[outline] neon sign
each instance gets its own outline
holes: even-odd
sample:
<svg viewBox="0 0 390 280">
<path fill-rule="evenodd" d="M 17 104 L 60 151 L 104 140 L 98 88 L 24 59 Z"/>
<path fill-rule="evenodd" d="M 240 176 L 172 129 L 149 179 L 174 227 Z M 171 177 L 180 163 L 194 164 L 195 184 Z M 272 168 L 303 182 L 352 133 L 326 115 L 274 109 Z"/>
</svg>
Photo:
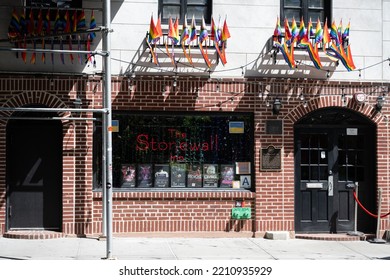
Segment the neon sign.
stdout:
<svg viewBox="0 0 390 280">
<path fill-rule="evenodd" d="M 210 135 L 210 139 L 195 142 L 187 139 L 186 133 L 182 133 L 174 129 L 168 129 L 169 135 L 172 140 L 159 140 L 157 137 L 151 136 L 148 134 L 138 134 L 136 138 L 136 151 L 176 151 L 180 150 L 184 152 L 189 151 L 193 152 L 200 151 L 218 151 L 218 134 Z"/>
</svg>

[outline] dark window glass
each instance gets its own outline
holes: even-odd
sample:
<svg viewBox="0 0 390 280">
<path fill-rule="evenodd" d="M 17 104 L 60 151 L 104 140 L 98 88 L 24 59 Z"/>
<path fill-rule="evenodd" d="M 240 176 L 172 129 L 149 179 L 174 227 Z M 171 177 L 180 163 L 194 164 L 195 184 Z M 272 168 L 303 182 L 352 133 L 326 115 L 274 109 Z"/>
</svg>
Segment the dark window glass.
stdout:
<svg viewBox="0 0 390 280">
<path fill-rule="evenodd" d="M 331 0 L 327 1 L 323 0 L 281 0 L 281 19 L 287 18 L 291 24 L 293 17 L 296 20 L 298 25 L 302 16 L 306 25 L 311 17 L 313 22 L 317 22 L 318 17 L 323 24 L 326 18 L 328 19 L 328 24 L 330 27 L 331 21 L 331 8 L 332 2 Z"/>
<path fill-rule="evenodd" d="M 310 151 L 301 149 L 301 164 L 307 164 L 311 163 L 309 161 L 309 155 Z"/>
<path fill-rule="evenodd" d="M 326 166 L 321 166 L 320 169 L 320 175 L 319 180 L 326 180 L 328 177 L 328 167 Z"/>
<path fill-rule="evenodd" d="M 212 4 L 212 0 L 159 0 L 159 14 L 161 14 L 162 20 L 163 23 L 167 23 L 169 18 L 170 17 L 175 18 L 179 18 L 181 24 L 183 22 L 184 16 L 187 15 L 188 22 L 194 15 L 199 25 L 201 20 L 203 16 L 206 23 L 211 23 Z"/>
<path fill-rule="evenodd" d="M 307 181 L 310 179 L 309 174 L 309 167 L 307 166 L 301 166 L 301 180 L 306 180 L 304 181 L 308 180 Z"/>
<path fill-rule="evenodd" d="M 306 135 L 301 135 L 301 180 L 313 181 L 313 182 L 317 181 L 326 180 L 328 175 L 328 159 L 326 147 L 327 147 L 327 135 L 320 135 L 308 134 Z"/>
<path fill-rule="evenodd" d="M 26 0 L 26 6 L 37 7 L 47 8 L 51 7 L 66 8 L 81 8 L 82 6 L 82 0 L 61 0 L 57 1 L 49 0 Z"/>
<path fill-rule="evenodd" d="M 365 150 L 364 147 L 365 139 L 363 135 L 339 135 L 338 140 L 338 153 L 339 175 L 339 181 L 349 181 L 353 182 L 358 181 L 364 181 Z"/>
</svg>

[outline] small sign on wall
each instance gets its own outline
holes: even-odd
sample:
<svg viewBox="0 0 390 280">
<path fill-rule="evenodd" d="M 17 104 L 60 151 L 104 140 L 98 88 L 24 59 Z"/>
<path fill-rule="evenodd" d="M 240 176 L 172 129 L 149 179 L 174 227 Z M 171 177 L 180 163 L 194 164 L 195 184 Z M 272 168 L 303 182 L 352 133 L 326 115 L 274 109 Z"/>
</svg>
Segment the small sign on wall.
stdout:
<svg viewBox="0 0 390 280">
<path fill-rule="evenodd" d="M 251 208 L 249 207 L 236 207 L 232 208 L 232 214 L 231 212 L 232 219 L 239 220 L 247 219 L 251 219 Z"/>
<path fill-rule="evenodd" d="M 250 189 L 251 187 L 251 176 L 249 175 L 241 175 L 240 178 L 240 187 L 246 189 Z"/>
<path fill-rule="evenodd" d="M 119 132 L 119 120 L 112 120 L 112 124 L 110 128 L 109 127 L 109 131 L 113 132 L 117 132 L 115 133 Z"/>
<path fill-rule="evenodd" d="M 346 130 L 346 134 L 350 136 L 357 136 L 358 134 L 358 128 L 347 128 Z"/>
</svg>

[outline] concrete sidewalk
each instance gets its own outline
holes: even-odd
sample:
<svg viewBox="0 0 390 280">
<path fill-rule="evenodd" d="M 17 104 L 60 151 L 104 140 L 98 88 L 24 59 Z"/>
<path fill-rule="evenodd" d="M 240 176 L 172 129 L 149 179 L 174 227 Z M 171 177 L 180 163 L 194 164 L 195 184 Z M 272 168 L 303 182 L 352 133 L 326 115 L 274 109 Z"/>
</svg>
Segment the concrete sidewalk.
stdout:
<svg viewBox="0 0 390 280">
<path fill-rule="evenodd" d="M 114 237 L 112 247 L 112 255 L 115 259 L 122 260 L 229 260 L 237 259 L 270 260 L 349 260 L 390 260 L 390 243 L 382 244 L 370 243 L 366 241 L 326 241 L 295 239 L 283 240 L 271 240 L 260 238 L 176 238 Z M 0 260 L 99 260 L 106 257 L 106 241 L 100 241 L 94 238 L 64 238 L 40 240 L 27 240 L 0 238 Z"/>
</svg>

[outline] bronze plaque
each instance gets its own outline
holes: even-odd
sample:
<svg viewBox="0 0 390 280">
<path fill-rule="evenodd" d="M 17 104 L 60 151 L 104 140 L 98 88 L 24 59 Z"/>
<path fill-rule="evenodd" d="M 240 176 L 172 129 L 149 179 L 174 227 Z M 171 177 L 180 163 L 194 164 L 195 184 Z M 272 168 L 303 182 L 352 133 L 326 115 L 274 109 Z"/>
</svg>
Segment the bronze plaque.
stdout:
<svg viewBox="0 0 390 280">
<path fill-rule="evenodd" d="M 276 148 L 273 146 L 269 146 L 269 147 L 261 149 L 261 169 L 264 170 L 281 170 L 281 150 L 280 148 Z"/>
<path fill-rule="evenodd" d="M 279 135 L 283 133 L 283 124 L 282 120 L 267 120 L 266 123 L 266 134 L 272 134 Z"/>
</svg>

